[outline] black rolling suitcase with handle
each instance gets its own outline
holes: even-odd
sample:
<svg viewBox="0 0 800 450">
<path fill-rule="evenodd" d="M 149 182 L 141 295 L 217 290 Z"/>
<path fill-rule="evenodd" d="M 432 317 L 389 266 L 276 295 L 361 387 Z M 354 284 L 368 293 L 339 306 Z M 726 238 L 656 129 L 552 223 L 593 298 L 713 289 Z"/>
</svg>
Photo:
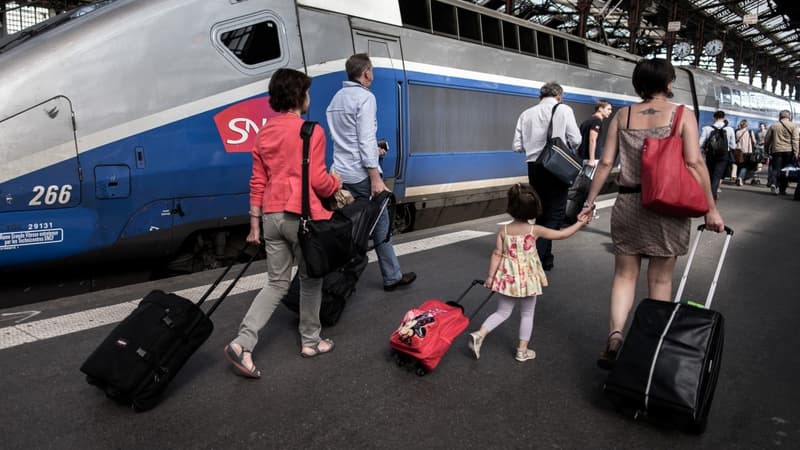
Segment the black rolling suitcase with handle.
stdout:
<svg viewBox="0 0 800 450">
<path fill-rule="evenodd" d="M 631 412 L 635 417 L 646 416 L 658 422 L 685 427 L 691 432 L 702 433 L 705 429 L 720 369 L 724 337 L 724 319 L 720 313 L 709 309 L 716 285 L 733 231 L 727 227 L 724 245 L 705 304 L 680 303 L 681 297 L 697 247 L 705 226 L 701 225 L 688 259 L 674 302 L 667 302 L 649 299 L 643 300 L 637 308 L 627 336 L 604 386 L 604 390 L 622 412 Z"/>
<path fill-rule="evenodd" d="M 158 290 L 152 291 L 142 300 L 134 311 L 114 328 L 108 336 L 83 364 L 80 370 L 86 374 L 87 382 L 103 390 L 108 397 L 122 404 L 129 405 L 137 412 L 149 410 L 157 404 L 169 383 L 190 357 L 207 339 L 214 329 L 210 317 L 251 264 L 259 252 L 255 251 L 246 264 L 207 313 L 200 307 L 234 265 L 235 261 L 222 273 L 196 304 L 188 299 Z"/>
</svg>

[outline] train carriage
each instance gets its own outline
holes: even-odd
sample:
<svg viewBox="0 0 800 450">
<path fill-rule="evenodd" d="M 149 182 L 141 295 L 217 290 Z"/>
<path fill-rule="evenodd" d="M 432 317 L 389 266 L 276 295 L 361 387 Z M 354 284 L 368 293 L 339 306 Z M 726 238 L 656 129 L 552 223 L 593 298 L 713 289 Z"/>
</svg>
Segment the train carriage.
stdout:
<svg viewBox="0 0 800 450">
<path fill-rule="evenodd" d="M 573 107 L 579 121 L 591 115 L 595 101 L 606 98 L 617 107 L 638 101 L 630 82 L 635 56 L 457 0 L 104 0 L 56 17 L 0 41 L 0 263 L 0 271 L 136 258 L 164 258 L 186 262 L 189 267 L 213 265 L 215 260 L 231 253 L 232 237 L 247 226 L 248 184 L 255 133 L 272 115 L 265 90 L 271 73 L 282 66 L 303 70 L 313 77 L 309 118 L 326 126 L 324 110 L 345 77 L 344 60 L 355 52 L 368 52 L 375 66 L 373 90 L 378 100 L 378 137 L 389 142 L 389 152 L 380 162 L 388 184 L 400 201 L 398 226 L 408 228 L 501 212 L 506 186 L 527 179 L 523 155 L 509 151 L 518 113 L 538 102 L 539 86 L 554 79 L 565 87 L 565 101 Z M 771 94 L 697 69 L 679 70 L 674 100 L 693 106 L 702 123 L 714 108 L 728 109 L 732 116 L 774 122 L 776 109 L 790 109 L 790 103 Z"/>
</svg>

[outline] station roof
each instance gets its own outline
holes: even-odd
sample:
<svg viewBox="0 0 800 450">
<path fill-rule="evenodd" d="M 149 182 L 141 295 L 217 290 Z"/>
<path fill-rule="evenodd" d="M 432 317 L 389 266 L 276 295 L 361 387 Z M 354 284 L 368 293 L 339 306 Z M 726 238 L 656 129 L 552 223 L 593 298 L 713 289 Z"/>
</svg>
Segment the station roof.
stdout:
<svg viewBox="0 0 800 450">
<path fill-rule="evenodd" d="M 512 15 L 642 56 L 664 55 L 670 44 L 682 43 L 684 56 L 670 53 L 674 60 L 736 77 L 759 77 L 766 89 L 766 77 L 795 89 L 800 87 L 800 3 L 795 0 L 463 0 L 504 13 L 508 9 Z M 709 54 L 704 48 L 707 43 L 719 39 L 723 44 L 721 53 L 715 56 Z M 678 32 L 667 32 L 668 22 L 681 22 Z M 581 31 L 581 11 L 586 11 L 585 20 Z"/>
</svg>

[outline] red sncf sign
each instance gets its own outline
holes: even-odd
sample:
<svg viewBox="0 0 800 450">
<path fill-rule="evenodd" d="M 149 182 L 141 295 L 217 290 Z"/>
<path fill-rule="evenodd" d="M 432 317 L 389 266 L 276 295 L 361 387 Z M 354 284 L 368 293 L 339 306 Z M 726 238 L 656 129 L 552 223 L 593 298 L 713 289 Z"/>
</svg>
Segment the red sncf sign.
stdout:
<svg viewBox="0 0 800 450">
<path fill-rule="evenodd" d="M 260 128 L 266 124 L 269 118 L 279 115 L 269 105 L 267 95 L 237 103 L 221 111 L 214 116 L 214 121 L 226 152 L 250 152 L 254 147 L 256 136 Z"/>
</svg>

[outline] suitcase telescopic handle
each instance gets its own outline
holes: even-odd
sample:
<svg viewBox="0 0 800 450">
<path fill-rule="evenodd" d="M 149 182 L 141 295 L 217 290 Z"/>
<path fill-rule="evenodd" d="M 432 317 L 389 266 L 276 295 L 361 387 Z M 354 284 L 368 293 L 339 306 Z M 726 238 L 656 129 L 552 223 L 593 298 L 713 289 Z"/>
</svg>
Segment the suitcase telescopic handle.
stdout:
<svg viewBox="0 0 800 450">
<path fill-rule="evenodd" d="M 470 284 L 468 288 L 459 296 L 455 302 L 460 304 L 461 300 L 465 297 L 474 286 L 484 284 L 484 280 L 478 279 L 474 279 Z M 487 296 L 474 312 L 470 315 L 469 320 L 471 321 L 477 314 L 485 305 L 491 298 L 495 294 L 491 290 L 488 296 Z"/>
<path fill-rule="evenodd" d="M 710 308 L 713 297 L 721 270 L 728 248 L 730 240 L 734 233 L 733 229 L 725 225 L 724 229 L 726 236 L 721 253 L 707 297 L 704 304 L 705 309 Z M 680 301 L 688 276 L 701 236 L 706 229 L 705 224 L 700 224 L 697 229 L 699 231 L 692 245 L 684 271 L 677 291 L 674 300 L 676 303 Z"/>
<path fill-rule="evenodd" d="M 259 254 L 260 252 L 260 248 L 256 248 L 258 249 L 251 255 L 247 262 L 237 274 L 221 295 L 214 303 L 207 313 L 207 316 L 210 317 L 223 301 L 231 291 L 239 280 L 244 274 Z M 245 253 L 247 246 L 242 251 L 242 253 Z"/>
<path fill-rule="evenodd" d="M 200 307 L 234 266 L 242 257 L 243 255 L 247 254 L 247 250 L 250 246 L 250 244 L 246 244 L 239 252 L 236 258 L 231 262 L 206 291 L 196 305 Z M 260 248 L 256 248 L 246 264 L 241 270 L 236 278 L 228 287 L 228 288 L 221 298 L 224 299 L 224 298 L 233 286 L 252 263 L 260 252 Z M 218 300 L 209 313 L 213 312 L 220 300 Z"/>
</svg>

